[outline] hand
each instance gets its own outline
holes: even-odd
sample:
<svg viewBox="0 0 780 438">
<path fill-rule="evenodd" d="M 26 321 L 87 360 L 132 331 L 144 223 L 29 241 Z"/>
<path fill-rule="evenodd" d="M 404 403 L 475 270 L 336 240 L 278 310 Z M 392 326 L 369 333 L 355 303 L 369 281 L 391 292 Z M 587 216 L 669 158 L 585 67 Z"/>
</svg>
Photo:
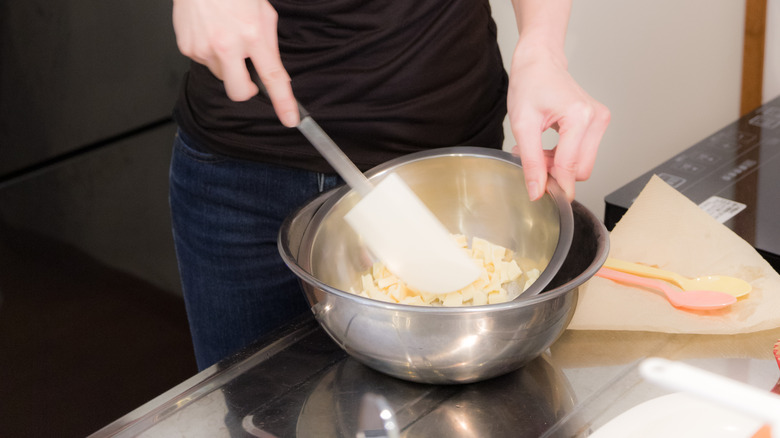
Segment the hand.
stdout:
<svg viewBox="0 0 780 438">
<path fill-rule="evenodd" d="M 245 59 L 251 60 L 267 90 L 277 115 L 285 126 L 294 127 L 299 123 L 299 114 L 290 83 L 290 78 L 281 61 L 277 35 L 277 13 L 266 0 L 173 0 L 173 23 L 179 49 L 186 56 L 208 67 L 217 78 L 223 80 L 227 96 L 234 101 L 245 101 L 258 93 L 258 86 L 252 82 Z"/>
<path fill-rule="evenodd" d="M 511 66 L 508 99 L 508 111 L 511 127 L 517 143 L 512 152 L 520 156 L 523 164 L 527 189 L 532 200 L 540 198 L 546 189 L 548 171 L 556 180 L 570 201 L 574 199 L 576 182 L 589 178 L 595 162 L 598 146 L 610 120 L 610 111 L 586 93 L 567 72 L 565 58 L 543 50 L 530 50 L 518 43 Z M 541 134 L 550 127 L 559 133 L 558 145 L 549 151 L 542 148 Z"/>
</svg>

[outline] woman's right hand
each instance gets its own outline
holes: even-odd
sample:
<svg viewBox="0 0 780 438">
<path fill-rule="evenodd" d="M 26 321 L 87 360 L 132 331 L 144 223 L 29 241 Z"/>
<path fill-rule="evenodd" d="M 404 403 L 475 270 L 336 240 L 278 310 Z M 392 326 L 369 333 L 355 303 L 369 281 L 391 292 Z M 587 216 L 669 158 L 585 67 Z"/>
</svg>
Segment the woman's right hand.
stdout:
<svg viewBox="0 0 780 438">
<path fill-rule="evenodd" d="M 282 64 L 279 52 L 277 32 L 277 13 L 267 0 L 173 0 L 173 24 L 179 49 L 186 56 L 208 67 L 215 76 L 223 81 L 227 96 L 233 101 L 245 101 L 258 93 L 258 86 L 252 82 L 246 63 L 247 59 L 251 60 L 270 97 L 277 116 L 285 126 L 294 127 L 299 123 L 298 107 L 291 88 L 289 75 Z"/>
</svg>

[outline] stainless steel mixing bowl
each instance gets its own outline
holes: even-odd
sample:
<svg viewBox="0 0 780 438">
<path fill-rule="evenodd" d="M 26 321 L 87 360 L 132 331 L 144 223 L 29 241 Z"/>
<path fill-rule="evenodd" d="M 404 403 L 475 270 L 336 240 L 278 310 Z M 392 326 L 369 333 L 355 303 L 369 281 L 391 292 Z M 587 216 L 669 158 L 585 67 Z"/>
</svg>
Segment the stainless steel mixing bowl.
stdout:
<svg viewBox="0 0 780 438">
<path fill-rule="evenodd" d="M 386 303 L 361 297 L 344 291 L 360 287 L 360 275 L 370 268 L 372 260 L 342 217 L 359 198 L 346 187 L 320 196 L 286 219 L 280 232 L 279 249 L 284 261 L 302 281 L 303 289 L 317 319 L 330 336 L 351 356 L 376 370 L 407 380 L 430 383 L 462 383 L 478 381 L 516 370 L 546 350 L 564 330 L 573 314 L 577 298 L 577 287 L 594 274 L 606 259 L 608 243 L 606 230 L 589 211 L 575 202 L 573 211 L 560 193 L 548 194 L 540 201 L 530 202 L 525 191 L 521 165 L 511 154 L 500 151 L 469 147 L 457 147 L 412 154 L 389 162 L 366 173 L 373 182 L 390 172 L 397 172 L 439 218 L 450 231 L 480 237 L 515 250 L 520 267 L 527 268 L 529 264 L 548 265 L 533 287 L 549 286 L 542 294 L 501 304 L 464 307 L 425 307 Z M 568 234 L 579 247 L 569 250 Z"/>
</svg>

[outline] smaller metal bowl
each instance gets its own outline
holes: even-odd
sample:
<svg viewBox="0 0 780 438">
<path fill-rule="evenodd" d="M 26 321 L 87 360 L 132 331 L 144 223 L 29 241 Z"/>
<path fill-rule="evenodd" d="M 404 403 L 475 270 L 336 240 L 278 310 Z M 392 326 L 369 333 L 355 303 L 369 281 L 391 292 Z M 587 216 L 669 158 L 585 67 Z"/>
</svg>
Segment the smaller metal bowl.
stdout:
<svg viewBox="0 0 780 438">
<path fill-rule="evenodd" d="M 472 237 L 478 237 L 512 250 L 519 265 L 525 272 L 537 268 L 541 273 L 520 299 L 537 295 L 551 280 L 564 261 L 572 240 L 573 224 L 571 206 L 555 181 L 550 179 L 547 192 L 541 199 L 532 202 L 525 188 L 524 173 L 519 158 L 500 150 L 472 147 L 451 147 L 410 154 L 384 163 L 365 174 L 375 185 L 390 173 L 397 173 L 451 233 L 464 234 L 470 241 Z M 345 186 L 328 199 L 314 216 L 303 240 L 312 249 L 301 254 L 299 261 L 318 281 L 342 291 L 361 289 L 361 276 L 370 270 L 374 260 L 358 236 L 343 218 L 361 198 L 356 192 Z M 520 293 L 526 278 L 522 276 L 519 282 L 508 289 Z"/>
</svg>

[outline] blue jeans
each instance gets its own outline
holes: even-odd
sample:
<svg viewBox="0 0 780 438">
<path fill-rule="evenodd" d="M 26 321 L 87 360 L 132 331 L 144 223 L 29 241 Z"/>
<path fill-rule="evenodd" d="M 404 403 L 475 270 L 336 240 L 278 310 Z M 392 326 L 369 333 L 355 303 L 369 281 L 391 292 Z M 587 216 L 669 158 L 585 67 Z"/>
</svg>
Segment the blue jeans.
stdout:
<svg viewBox="0 0 780 438">
<path fill-rule="evenodd" d="M 243 347 L 309 309 L 297 280 L 278 254 L 277 245 L 278 232 L 282 222 L 291 212 L 318 194 L 343 183 L 340 178 L 297 169 L 274 166 L 231 158 L 210 152 L 194 143 L 181 130 L 175 140 L 170 172 L 170 199 L 174 240 L 183 290 L 198 368 L 202 370 Z"/>
</svg>

